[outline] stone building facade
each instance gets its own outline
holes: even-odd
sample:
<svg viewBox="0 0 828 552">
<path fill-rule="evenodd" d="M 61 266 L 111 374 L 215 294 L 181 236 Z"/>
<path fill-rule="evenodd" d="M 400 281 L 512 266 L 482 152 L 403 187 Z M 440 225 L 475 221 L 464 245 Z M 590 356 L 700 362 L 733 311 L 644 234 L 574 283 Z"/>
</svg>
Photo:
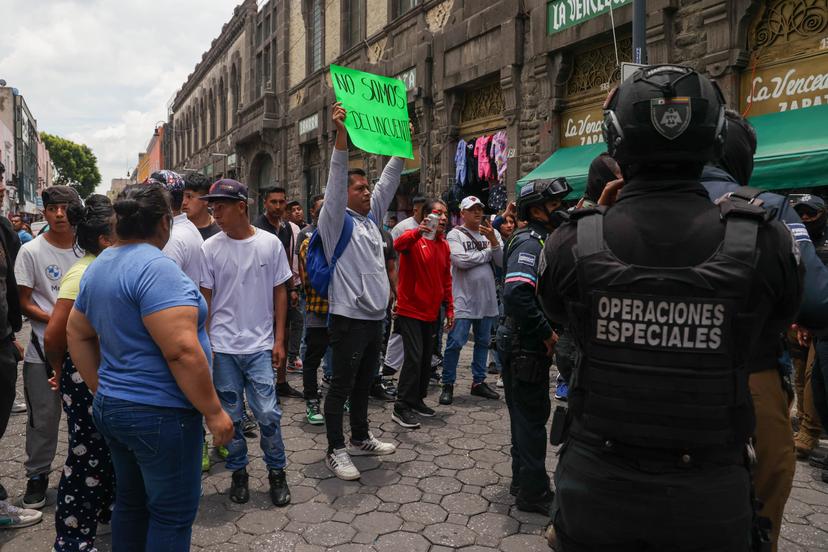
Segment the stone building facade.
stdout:
<svg viewBox="0 0 828 552">
<path fill-rule="evenodd" d="M 578 147 L 600 141 L 601 107 L 608 91 L 620 80 L 619 63 L 631 60 L 632 0 L 277 0 L 242 3 L 176 97 L 171 118 L 174 127 L 176 168 L 209 168 L 214 176 L 231 174 L 257 188 L 278 183 L 288 189 L 289 197 L 304 199 L 323 191 L 334 135 L 329 111 L 334 98 L 327 66 L 332 63 L 403 79 L 408 89 L 409 113 L 415 122 L 415 160 L 408 161 L 395 208 L 406 211 L 412 194 L 440 195 L 453 185 L 455 172 L 454 154 L 458 141 L 503 130 L 508 138 L 506 188 L 513 195 L 515 183 L 560 147 Z M 688 64 L 718 80 L 731 106 L 751 114 L 795 108 L 828 101 L 828 0 L 650 0 L 647 4 L 647 51 L 650 63 Z M 385 159 L 352 150 L 350 166 L 365 168 L 371 180 L 378 177 Z"/>
</svg>

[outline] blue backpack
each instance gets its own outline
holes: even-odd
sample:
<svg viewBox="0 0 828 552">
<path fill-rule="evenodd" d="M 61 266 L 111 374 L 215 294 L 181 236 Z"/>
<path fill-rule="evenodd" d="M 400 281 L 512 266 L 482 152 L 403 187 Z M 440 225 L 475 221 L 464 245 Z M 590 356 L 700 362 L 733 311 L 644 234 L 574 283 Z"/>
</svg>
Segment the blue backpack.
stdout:
<svg viewBox="0 0 828 552">
<path fill-rule="evenodd" d="M 349 244 L 354 228 L 353 216 L 347 210 L 344 218 L 342 231 L 331 258 L 330 265 L 327 261 L 318 228 L 312 234 L 308 246 L 306 261 L 306 270 L 312 288 L 323 298 L 328 299 L 328 288 L 337 262 Z M 368 219 L 375 223 L 373 215 L 369 214 Z"/>
</svg>

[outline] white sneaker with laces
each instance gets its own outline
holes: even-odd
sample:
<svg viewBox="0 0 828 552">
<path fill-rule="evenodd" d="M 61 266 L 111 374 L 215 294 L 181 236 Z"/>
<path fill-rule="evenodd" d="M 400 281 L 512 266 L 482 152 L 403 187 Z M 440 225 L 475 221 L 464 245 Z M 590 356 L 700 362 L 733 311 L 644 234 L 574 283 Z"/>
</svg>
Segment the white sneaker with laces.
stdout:
<svg viewBox="0 0 828 552">
<path fill-rule="evenodd" d="M 25 402 L 19 401 L 15 401 L 12 406 L 11 412 L 14 413 L 25 413 L 27 410 L 27 406 Z"/>
<path fill-rule="evenodd" d="M 37 524 L 42 520 L 43 515 L 41 511 L 30 509 L 25 509 L 14 506 L 7 501 L 0 501 L 0 529 L 12 529 L 25 527 Z"/>
<path fill-rule="evenodd" d="M 356 456 L 364 456 L 369 455 L 373 456 L 388 455 L 394 453 L 396 449 L 396 445 L 389 443 L 380 441 L 374 437 L 370 432 L 367 440 L 361 441 L 350 441 L 347 449 L 349 454 Z"/>
<path fill-rule="evenodd" d="M 344 447 L 340 449 L 336 449 L 326 455 L 326 464 L 331 471 L 340 479 L 348 481 L 359 479 L 361 474 L 353 463 L 348 452 Z"/>
</svg>

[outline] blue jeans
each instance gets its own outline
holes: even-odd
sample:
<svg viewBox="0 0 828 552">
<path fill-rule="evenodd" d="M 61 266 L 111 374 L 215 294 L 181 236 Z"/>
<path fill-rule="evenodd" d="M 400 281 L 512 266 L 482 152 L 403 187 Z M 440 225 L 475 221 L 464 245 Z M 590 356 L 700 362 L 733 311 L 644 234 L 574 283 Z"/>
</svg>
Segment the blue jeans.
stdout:
<svg viewBox="0 0 828 552">
<path fill-rule="evenodd" d="M 473 385 L 483 382 L 486 377 L 486 366 L 491 338 L 492 329 L 496 321 L 496 317 L 485 317 L 481 319 L 456 319 L 454 327 L 449 333 L 444 354 L 442 380 L 442 384 L 454 384 L 456 380 L 456 373 L 460 352 L 464 345 L 468 342 L 470 329 L 474 331 L 474 346 L 472 364 Z"/>
<path fill-rule="evenodd" d="M 282 437 L 280 424 L 282 412 L 278 406 L 271 360 L 271 350 L 248 354 L 237 354 L 215 353 L 213 375 L 214 385 L 223 408 L 229 415 L 235 426 L 235 432 L 232 440 L 227 446 L 229 454 L 226 460 L 226 468 L 233 471 L 243 468 L 248 464 L 247 443 L 242 430 L 243 397 L 246 391 L 247 401 L 260 428 L 260 446 L 263 451 L 265 464 L 270 469 L 284 469 L 286 465 L 285 449 Z"/>
<path fill-rule="evenodd" d="M 114 552 L 142 552 L 146 550 L 189 551 L 193 523 L 197 513 L 201 487 L 202 417 L 197 410 L 153 406 L 107 397 L 98 392 L 93 401 L 93 420 L 109 446 L 117 482 L 115 507 L 112 517 L 112 548 Z"/>
</svg>

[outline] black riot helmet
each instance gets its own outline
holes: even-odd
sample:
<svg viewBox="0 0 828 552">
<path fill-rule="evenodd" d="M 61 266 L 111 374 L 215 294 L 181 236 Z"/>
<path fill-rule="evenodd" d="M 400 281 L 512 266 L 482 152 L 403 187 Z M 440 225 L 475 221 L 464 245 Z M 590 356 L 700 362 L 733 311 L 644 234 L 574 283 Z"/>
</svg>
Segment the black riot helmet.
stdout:
<svg viewBox="0 0 828 552">
<path fill-rule="evenodd" d="M 662 165 L 701 166 L 720 157 L 725 140 L 725 100 L 716 83 L 688 67 L 672 65 L 657 65 L 640 69 L 610 94 L 605 104 L 603 132 L 609 153 L 624 170 L 633 165 L 641 167 Z"/>
<path fill-rule="evenodd" d="M 520 190 L 517 200 L 517 213 L 520 220 L 528 221 L 530 207 L 535 206 L 545 209 L 545 203 L 550 200 L 561 200 L 570 193 L 572 189 L 566 178 L 561 177 L 553 179 L 541 179 L 533 180 L 525 184 Z M 559 223 L 554 220 L 553 213 L 547 212 L 547 216 L 550 222 L 557 226 Z"/>
</svg>

